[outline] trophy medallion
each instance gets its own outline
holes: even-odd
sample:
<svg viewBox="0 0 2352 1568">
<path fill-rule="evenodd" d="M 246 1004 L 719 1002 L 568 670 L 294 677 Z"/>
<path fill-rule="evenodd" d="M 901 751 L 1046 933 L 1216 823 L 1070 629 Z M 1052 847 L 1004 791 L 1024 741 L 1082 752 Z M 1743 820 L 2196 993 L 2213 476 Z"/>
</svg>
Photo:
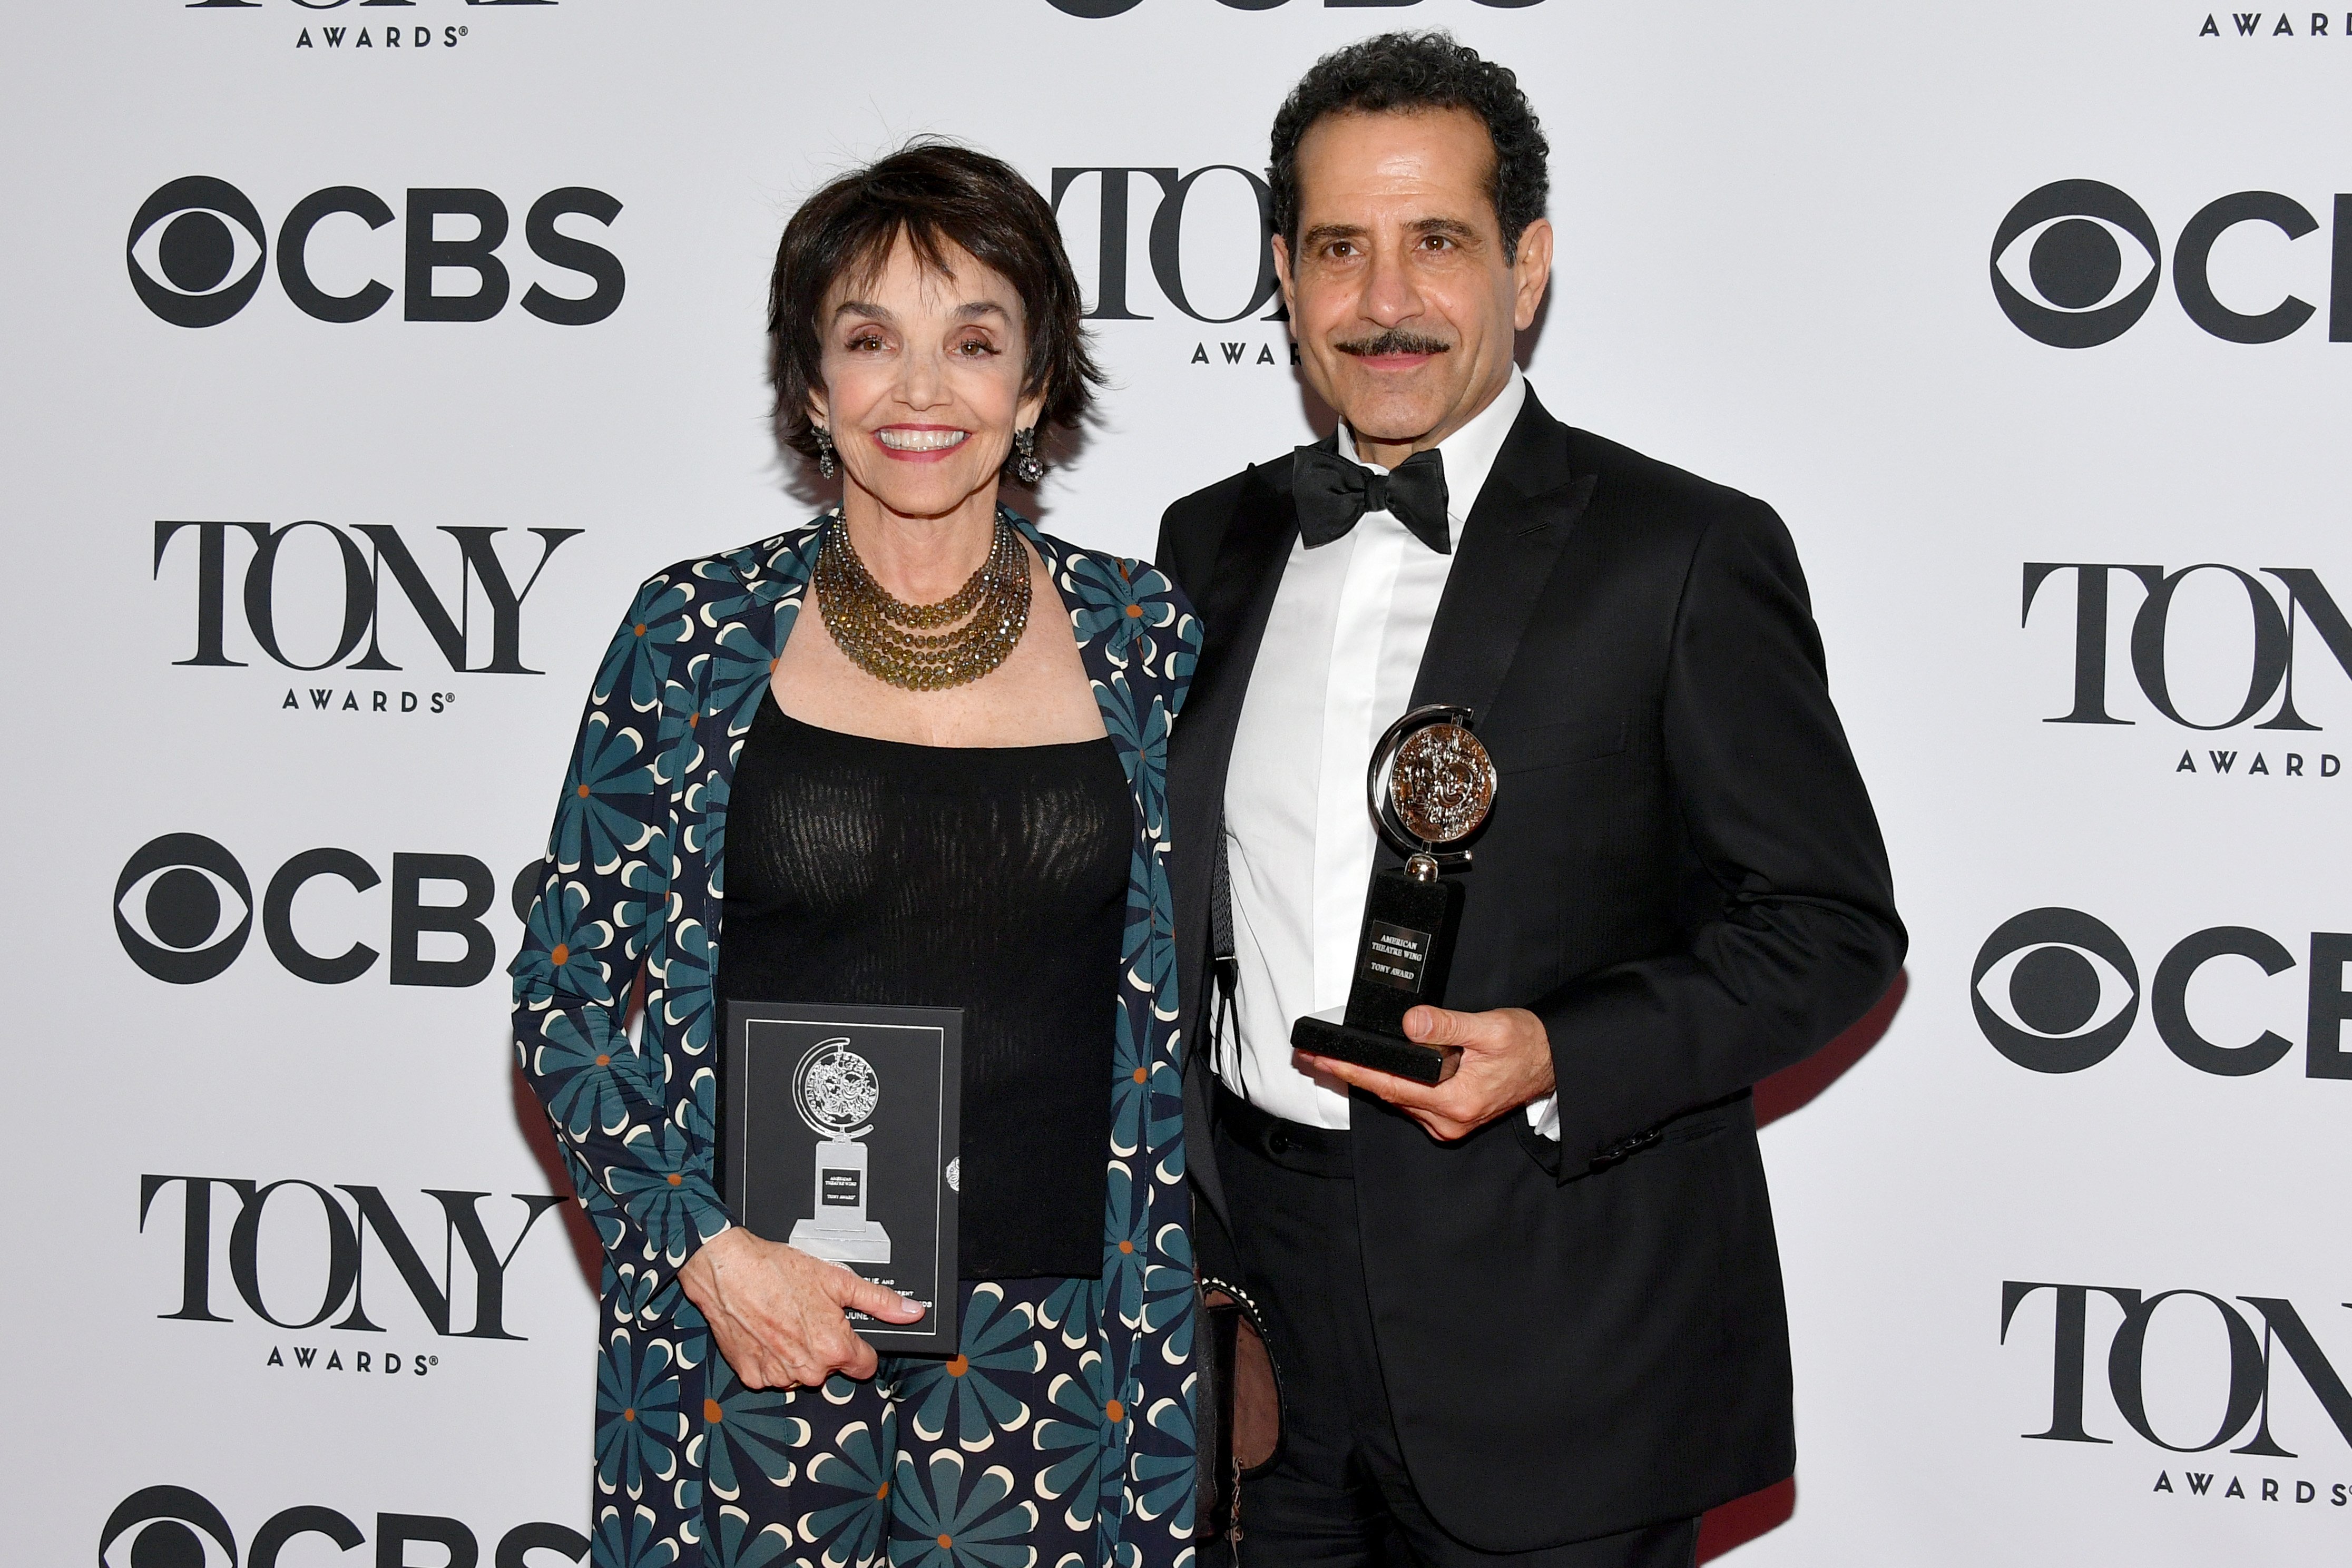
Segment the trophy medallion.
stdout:
<svg viewBox="0 0 2352 1568">
<path fill-rule="evenodd" d="M 1471 864 L 1471 851 L 1455 846 L 1483 826 L 1495 799 L 1498 779 L 1491 759 L 1473 731 L 1469 709 L 1433 704 L 1415 709 L 1391 725 L 1374 749 L 1367 778 L 1370 812 L 1382 837 L 1407 858 L 1402 868 L 1379 872 L 1370 890 L 1349 1002 L 1340 1018 L 1313 1015 L 1295 1022 L 1293 1047 L 1433 1085 L 1449 1079 L 1459 1065 L 1459 1047 L 1422 1046 L 1404 1036 L 1402 1018 L 1415 1005 L 1441 1005 L 1465 897 L 1461 882 L 1443 879 L 1442 872 Z"/>
</svg>

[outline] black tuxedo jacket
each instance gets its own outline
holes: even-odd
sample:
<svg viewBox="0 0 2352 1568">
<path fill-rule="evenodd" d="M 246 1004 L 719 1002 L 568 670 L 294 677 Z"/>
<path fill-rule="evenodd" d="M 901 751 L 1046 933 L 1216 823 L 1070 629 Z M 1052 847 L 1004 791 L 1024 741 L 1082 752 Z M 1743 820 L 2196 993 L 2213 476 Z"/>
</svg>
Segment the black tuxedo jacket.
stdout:
<svg viewBox="0 0 2352 1568">
<path fill-rule="evenodd" d="M 1529 395 L 1466 520 L 1412 700 L 1469 705 L 1501 780 L 1475 850 L 1447 1005 L 1531 1008 L 1546 1024 L 1555 1060 L 1561 1136 L 1555 1145 L 1513 1113 L 1452 1144 L 1358 1090 L 1351 1131 L 1368 1286 L 1396 1429 L 1415 1485 L 1438 1521 L 1486 1551 L 1528 1550 L 1691 1515 L 1790 1475 L 1794 1457 L 1785 1307 L 1749 1086 L 1814 1051 L 1868 1010 L 1892 982 L 1906 951 L 1879 830 L 1826 689 L 1822 653 L 1790 535 L 1767 505 L 1557 422 Z M 1213 868 L 1234 732 L 1254 666 L 1276 585 L 1297 533 L 1287 455 L 1178 501 L 1165 514 L 1157 560 L 1194 602 L 1207 635 L 1168 770 L 1180 982 L 1204 1039 Z M 1197 1049 L 1187 1075 L 1187 1148 L 1201 1207 L 1225 1215 L 1207 1127 L 1210 1079 Z"/>
</svg>

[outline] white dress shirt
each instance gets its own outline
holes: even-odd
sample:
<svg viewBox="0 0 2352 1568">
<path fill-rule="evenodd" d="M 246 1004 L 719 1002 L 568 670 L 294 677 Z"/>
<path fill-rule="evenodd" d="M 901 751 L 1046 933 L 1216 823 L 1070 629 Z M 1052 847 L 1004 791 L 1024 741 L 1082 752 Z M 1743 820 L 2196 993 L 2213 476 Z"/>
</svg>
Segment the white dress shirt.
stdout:
<svg viewBox="0 0 2352 1568">
<path fill-rule="evenodd" d="M 1378 840 L 1366 802 L 1365 773 L 1379 736 L 1406 710 L 1454 555 L 1433 552 L 1389 511 L 1368 511 L 1344 537 L 1316 548 L 1297 540 L 1284 567 L 1240 716 L 1227 776 L 1224 823 L 1237 971 L 1234 1031 L 1214 1065 L 1223 1082 L 1263 1110 L 1307 1125 L 1344 1130 L 1350 1121 L 1344 1085 L 1304 1073 L 1292 1064 L 1291 1026 L 1307 1013 L 1339 1014 L 1348 1001 Z M 1439 444 L 1447 487 L 1449 533 L 1458 551 L 1465 522 L 1526 399 L 1526 382 L 1515 365 L 1506 388 L 1479 414 Z M 1525 1108 L 1535 1130 L 1557 1138 L 1555 1102 L 1549 1095 Z M 1339 453 L 1381 473 L 1358 454 L 1352 432 L 1340 425 Z"/>
</svg>

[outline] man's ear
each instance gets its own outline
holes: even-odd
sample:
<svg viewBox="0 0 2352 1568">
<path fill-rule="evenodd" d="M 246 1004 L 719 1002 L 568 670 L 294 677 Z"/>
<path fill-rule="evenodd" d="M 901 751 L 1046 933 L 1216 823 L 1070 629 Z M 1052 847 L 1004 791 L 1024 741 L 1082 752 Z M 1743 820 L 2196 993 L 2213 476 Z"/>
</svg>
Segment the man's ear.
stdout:
<svg viewBox="0 0 2352 1568">
<path fill-rule="evenodd" d="M 1294 337 L 1297 330 L 1297 314 L 1290 256 L 1286 237 L 1276 234 L 1271 238 L 1272 252 L 1286 313 L 1291 319 Z"/>
<path fill-rule="evenodd" d="M 1555 232 L 1548 218 L 1538 218 L 1528 225 L 1519 237 L 1513 266 L 1515 293 L 1514 329 L 1523 331 L 1533 323 L 1546 291 L 1554 254 Z"/>
</svg>

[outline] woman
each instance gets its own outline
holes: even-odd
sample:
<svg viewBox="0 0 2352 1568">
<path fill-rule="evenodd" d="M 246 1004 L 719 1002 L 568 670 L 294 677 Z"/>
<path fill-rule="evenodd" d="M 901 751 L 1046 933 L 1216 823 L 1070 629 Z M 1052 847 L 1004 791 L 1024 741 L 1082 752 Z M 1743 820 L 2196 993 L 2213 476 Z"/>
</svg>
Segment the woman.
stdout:
<svg viewBox="0 0 2352 1568">
<path fill-rule="evenodd" d="M 826 186 L 793 217 L 778 251 L 769 325 L 782 437 L 843 483 L 840 507 L 768 542 L 663 571 L 643 586 L 601 666 L 571 765 L 516 976 L 518 1048 L 604 1244 L 593 1560 L 601 1568 L 916 1563 L 994 1568 L 1176 1564 L 1189 1548 L 1194 1474 L 1190 1403 L 1192 1306 L 1161 789 L 1166 742 L 1200 639 L 1186 605 L 1159 572 L 1052 540 L 997 501 L 1000 471 L 1034 486 L 1038 430 L 1078 420 L 1093 381 L 1076 285 L 1048 207 L 1009 166 L 955 145 L 917 143 Z M 849 1328 L 845 1308 L 899 1321 L 919 1315 L 888 1289 L 732 1223 L 711 1180 L 725 997 L 964 1007 L 961 1355 L 880 1357 Z M 634 1047 L 624 1023 L 641 985 L 643 1026 Z"/>
</svg>

